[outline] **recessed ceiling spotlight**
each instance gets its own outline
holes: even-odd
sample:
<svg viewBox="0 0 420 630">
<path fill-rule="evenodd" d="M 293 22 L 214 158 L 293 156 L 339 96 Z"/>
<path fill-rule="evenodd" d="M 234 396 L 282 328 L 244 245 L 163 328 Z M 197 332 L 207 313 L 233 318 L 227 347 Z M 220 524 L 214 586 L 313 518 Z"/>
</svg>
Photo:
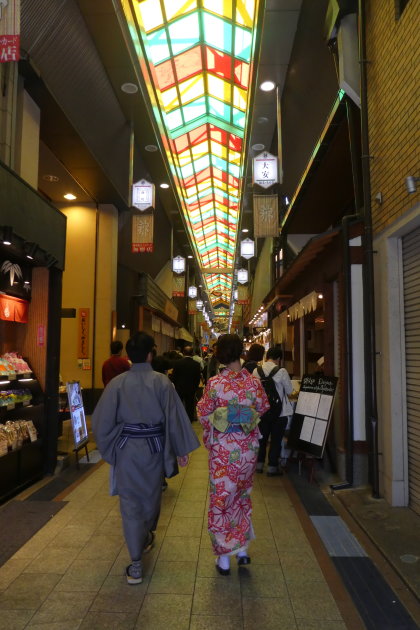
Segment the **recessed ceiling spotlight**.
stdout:
<svg viewBox="0 0 420 630">
<path fill-rule="evenodd" d="M 168 189 L 169 188 L 169 184 L 165 183 L 161 183 L 160 186 L 160 188 L 164 189 Z"/>
<path fill-rule="evenodd" d="M 265 145 L 261 143 L 257 143 L 253 145 L 252 144 L 252 149 L 256 151 L 263 151 L 265 147 Z"/>
<path fill-rule="evenodd" d="M 51 174 L 47 174 L 42 177 L 43 180 L 53 183 L 55 183 L 59 181 L 59 177 Z"/>
<path fill-rule="evenodd" d="M 158 151 L 158 147 L 157 146 L 152 144 L 145 145 L 145 150 L 149 152 L 154 152 Z"/>
<path fill-rule="evenodd" d="M 121 89 L 124 93 L 129 94 L 134 94 L 138 92 L 138 86 L 135 84 L 130 82 L 126 82 L 121 85 Z"/>
<path fill-rule="evenodd" d="M 260 124 L 265 124 L 269 122 L 269 120 L 268 118 L 264 116 L 261 116 L 257 118 L 257 123 Z"/>
<path fill-rule="evenodd" d="M 249 231 L 249 229 L 245 228 L 243 230 L 242 228 L 242 233 L 248 233 Z"/>
<path fill-rule="evenodd" d="M 191 259 L 194 257 L 191 255 L 186 256 L 190 259 Z"/>
<path fill-rule="evenodd" d="M 76 196 L 71 193 L 68 193 L 64 195 L 64 198 L 71 201 L 71 200 L 75 200 L 76 198 Z"/>
<path fill-rule="evenodd" d="M 268 81 L 264 81 L 264 82 L 260 84 L 260 89 L 263 91 L 268 92 L 274 90 L 274 89 L 276 86 L 274 82 L 269 80 Z"/>
</svg>

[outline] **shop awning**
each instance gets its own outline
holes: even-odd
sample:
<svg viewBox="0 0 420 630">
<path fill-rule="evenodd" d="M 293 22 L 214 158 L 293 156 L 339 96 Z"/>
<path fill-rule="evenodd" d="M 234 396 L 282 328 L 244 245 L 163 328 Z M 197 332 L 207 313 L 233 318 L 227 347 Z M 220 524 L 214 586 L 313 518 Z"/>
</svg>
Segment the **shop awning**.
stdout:
<svg viewBox="0 0 420 630">
<path fill-rule="evenodd" d="M 192 343 L 193 342 L 193 338 L 192 335 L 184 328 L 182 327 L 177 330 L 176 338 L 181 339 Z"/>
</svg>

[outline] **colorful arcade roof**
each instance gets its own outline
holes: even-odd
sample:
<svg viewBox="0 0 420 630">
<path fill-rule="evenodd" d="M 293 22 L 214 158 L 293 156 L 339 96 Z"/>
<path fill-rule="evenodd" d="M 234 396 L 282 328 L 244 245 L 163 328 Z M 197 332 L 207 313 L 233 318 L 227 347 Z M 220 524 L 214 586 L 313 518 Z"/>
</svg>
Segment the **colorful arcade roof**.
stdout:
<svg viewBox="0 0 420 630">
<path fill-rule="evenodd" d="M 255 41 L 256 19 L 259 0 L 132 0 L 134 14 L 128 21 L 134 44 L 140 45 L 144 53 L 139 55 L 143 74 L 150 93 L 152 87 L 152 102 L 189 234 L 201 267 L 213 307 L 226 306 L 230 303 L 240 207 L 241 181 L 244 166 L 245 138 L 250 101 L 249 90 Z"/>
</svg>

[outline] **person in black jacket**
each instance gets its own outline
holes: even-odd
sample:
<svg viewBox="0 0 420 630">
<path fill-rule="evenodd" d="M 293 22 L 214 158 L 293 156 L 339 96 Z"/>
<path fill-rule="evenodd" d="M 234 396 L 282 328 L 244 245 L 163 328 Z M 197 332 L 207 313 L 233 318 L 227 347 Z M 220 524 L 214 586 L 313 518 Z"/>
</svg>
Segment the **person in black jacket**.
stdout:
<svg viewBox="0 0 420 630">
<path fill-rule="evenodd" d="M 248 370 L 251 375 L 258 365 L 262 360 L 264 356 L 265 352 L 264 346 L 260 344 L 254 343 L 249 348 L 246 356 L 246 360 L 242 367 Z"/>
<path fill-rule="evenodd" d="M 195 421 L 195 413 L 196 391 L 199 388 L 201 372 L 200 365 L 197 361 L 193 359 L 193 350 L 192 346 L 185 346 L 183 351 L 184 357 L 173 364 L 172 380 L 177 392 L 183 403 L 191 422 Z"/>
</svg>

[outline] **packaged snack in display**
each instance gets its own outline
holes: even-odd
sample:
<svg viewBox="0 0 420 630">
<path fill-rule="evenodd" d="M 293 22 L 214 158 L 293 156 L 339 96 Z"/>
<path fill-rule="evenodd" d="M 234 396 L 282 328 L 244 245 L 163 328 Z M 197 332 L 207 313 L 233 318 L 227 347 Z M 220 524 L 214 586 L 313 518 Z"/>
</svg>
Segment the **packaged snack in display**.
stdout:
<svg viewBox="0 0 420 630">
<path fill-rule="evenodd" d="M 4 426 L 0 424 L 0 457 L 6 455 L 8 451 L 8 445 L 7 434 Z"/>
<path fill-rule="evenodd" d="M 14 423 L 10 421 L 7 421 L 4 426 L 6 433 L 7 441 L 9 450 L 16 450 L 19 446 L 19 439 L 17 430 Z"/>
<path fill-rule="evenodd" d="M 2 358 L 7 360 L 13 367 L 13 368 L 17 374 L 28 374 L 32 372 L 28 364 L 19 354 L 15 352 L 10 353 L 6 353 Z"/>
<path fill-rule="evenodd" d="M 31 421 L 26 421 L 27 429 L 29 438 L 32 443 L 38 439 L 37 431 L 32 421 L 30 420 Z"/>
</svg>

